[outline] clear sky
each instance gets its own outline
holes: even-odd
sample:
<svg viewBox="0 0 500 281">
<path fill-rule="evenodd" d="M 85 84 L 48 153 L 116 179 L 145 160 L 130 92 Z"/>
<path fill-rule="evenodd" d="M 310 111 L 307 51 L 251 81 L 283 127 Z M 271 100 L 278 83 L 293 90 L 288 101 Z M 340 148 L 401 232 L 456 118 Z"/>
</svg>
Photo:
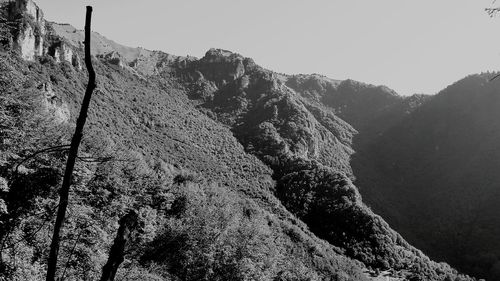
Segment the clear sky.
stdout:
<svg viewBox="0 0 500 281">
<path fill-rule="evenodd" d="M 227 49 L 252 58 L 260 65 L 275 71 L 291 74 L 306 73 L 318 73 L 337 79 L 353 79 L 374 84 L 383 84 L 405 95 L 416 93 L 433 94 L 466 75 L 491 70 L 500 70 L 500 18 L 490 19 L 483 9 L 493 4 L 491 0 L 291 0 L 143 0 L 139 1 L 121 0 L 35 0 L 44 11 L 48 20 L 71 24 L 78 28 L 83 28 L 86 4 L 94 6 L 93 29 L 112 40 L 128 46 L 141 46 L 148 49 L 161 50 L 171 54 L 201 57 L 211 47 Z"/>
</svg>

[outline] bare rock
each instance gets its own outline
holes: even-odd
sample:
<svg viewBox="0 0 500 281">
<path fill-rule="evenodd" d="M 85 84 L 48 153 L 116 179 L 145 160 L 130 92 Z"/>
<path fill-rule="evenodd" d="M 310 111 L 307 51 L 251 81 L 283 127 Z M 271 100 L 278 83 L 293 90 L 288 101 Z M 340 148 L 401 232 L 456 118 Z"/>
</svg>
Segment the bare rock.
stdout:
<svg viewBox="0 0 500 281">
<path fill-rule="evenodd" d="M 9 16 L 11 18 L 15 18 L 21 16 L 28 19 L 28 23 L 20 26 L 16 36 L 13 39 L 13 44 L 15 49 L 19 50 L 23 59 L 32 61 L 37 56 L 43 55 L 44 36 L 46 32 L 45 25 L 46 24 L 42 10 L 31 0 L 17 0 L 14 5 L 14 8 Z"/>
<path fill-rule="evenodd" d="M 104 54 L 97 55 L 98 58 L 120 67 L 123 68 L 127 65 L 125 62 L 125 61 L 122 56 L 118 52 L 114 51 L 111 51 L 111 52 Z"/>
<path fill-rule="evenodd" d="M 47 82 L 42 84 L 38 87 L 42 92 L 45 98 L 42 102 L 42 106 L 44 111 L 48 114 L 52 116 L 54 122 L 61 124 L 62 123 L 67 123 L 70 119 L 70 110 L 67 104 L 61 98 L 57 96 L 50 82 Z"/>
</svg>

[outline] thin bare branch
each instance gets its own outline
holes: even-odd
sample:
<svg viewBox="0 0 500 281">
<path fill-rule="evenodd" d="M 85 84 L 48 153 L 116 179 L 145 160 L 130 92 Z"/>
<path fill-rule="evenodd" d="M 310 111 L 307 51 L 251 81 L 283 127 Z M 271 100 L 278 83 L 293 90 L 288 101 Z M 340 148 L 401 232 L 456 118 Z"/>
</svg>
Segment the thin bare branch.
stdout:
<svg viewBox="0 0 500 281">
<path fill-rule="evenodd" d="M 489 82 L 491 82 L 499 77 L 500 77 L 500 73 L 494 76 L 495 77 L 490 78 Z"/>
<path fill-rule="evenodd" d="M 52 152 L 65 150 L 69 149 L 70 145 L 58 145 L 60 146 L 55 146 L 40 150 L 23 159 L 22 161 L 17 164 L 15 168 L 15 172 L 18 173 L 18 170 L 20 166 L 29 160 L 32 159 L 38 155 L 45 153 L 49 153 Z"/>
</svg>

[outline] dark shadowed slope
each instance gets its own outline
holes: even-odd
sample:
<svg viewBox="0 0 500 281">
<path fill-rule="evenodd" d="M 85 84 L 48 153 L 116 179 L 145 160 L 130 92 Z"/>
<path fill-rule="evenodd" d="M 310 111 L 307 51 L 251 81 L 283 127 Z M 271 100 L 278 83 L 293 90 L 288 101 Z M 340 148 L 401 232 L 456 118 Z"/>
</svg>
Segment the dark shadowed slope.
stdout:
<svg viewBox="0 0 500 281">
<path fill-rule="evenodd" d="M 500 176 L 498 172 L 500 165 L 500 85 L 498 81 L 489 82 L 490 73 L 470 76 L 450 86 L 417 109 L 400 123 L 377 138 L 372 144 L 364 146 L 354 157 L 353 168 L 358 179 L 357 183 L 377 208 L 404 236 L 437 259 L 444 259 L 470 273 L 497 281 L 500 277 L 499 264 L 500 245 L 497 238 L 500 234 L 500 187 Z"/>
<path fill-rule="evenodd" d="M 396 124 L 427 100 L 432 96 L 418 95 L 407 97 L 400 96 L 392 90 L 384 86 L 377 86 L 363 83 L 351 80 L 339 81 L 332 81 L 324 77 L 313 75 L 308 76 L 304 75 L 297 75 L 289 78 L 286 84 L 297 92 L 308 101 L 312 102 L 325 106 L 353 127 L 360 134 L 356 134 L 352 145 L 355 149 L 371 140 Z"/>
</svg>

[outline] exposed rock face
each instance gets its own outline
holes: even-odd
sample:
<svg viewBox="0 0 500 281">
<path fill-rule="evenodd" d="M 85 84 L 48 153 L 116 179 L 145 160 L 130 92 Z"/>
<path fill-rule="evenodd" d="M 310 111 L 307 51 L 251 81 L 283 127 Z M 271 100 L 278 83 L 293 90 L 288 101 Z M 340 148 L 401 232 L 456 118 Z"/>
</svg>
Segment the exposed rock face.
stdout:
<svg viewBox="0 0 500 281">
<path fill-rule="evenodd" d="M 17 37 L 14 41 L 14 46 L 15 48 L 20 50 L 22 58 L 26 60 L 30 60 L 30 61 L 34 60 L 35 54 L 35 43 L 36 41 L 34 31 L 29 24 L 24 30 L 20 31 Z"/>
<path fill-rule="evenodd" d="M 55 61 L 59 63 L 64 61 L 69 63 L 78 69 L 81 70 L 82 67 L 78 53 L 74 52 L 71 46 L 66 43 L 58 38 L 54 39 L 56 40 L 52 40 L 52 45 L 48 48 L 47 53 L 53 57 L 54 57 Z"/>
<path fill-rule="evenodd" d="M 13 48 L 19 52 L 24 60 L 32 61 L 41 56 L 50 55 L 59 63 L 64 61 L 69 63 L 79 70 L 83 69 L 80 57 L 76 49 L 83 47 L 78 45 L 73 46 L 67 42 L 65 38 L 58 36 L 44 18 L 43 11 L 31 0 L 18 0 L 12 3 L 3 1 L 9 8 L 9 19 L 12 21 L 22 19 L 21 23 L 13 31 L 14 35 L 12 39 Z"/>
<path fill-rule="evenodd" d="M 245 66 L 248 65 L 254 64 L 252 60 L 243 58 L 241 55 L 224 50 L 218 49 L 210 49 L 202 59 L 197 64 L 201 71 L 208 80 L 214 80 L 218 86 L 222 86 L 239 78 L 245 74 Z"/>
<path fill-rule="evenodd" d="M 30 60 L 34 60 L 35 57 L 43 55 L 44 47 L 44 38 L 46 31 L 45 24 L 46 24 L 42 10 L 31 0 L 18 0 L 14 3 L 14 7 L 12 10 L 11 18 L 17 18 L 22 17 L 27 19 L 27 22 L 20 27 L 13 41 L 14 43 L 14 47 L 20 51 L 23 59 Z"/>
<path fill-rule="evenodd" d="M 15 11 L 18 13 L 25 13 L 30 16 L 34 19 L 37 24 L 43 25 L 44 23 L 44 15 L 42 10 L 31 0 L 17 0 L 15 4 Z"/>
<path fill-rule="evenodd" d="M 73 60 L 73 53 L 72 49 L 68 47 L 64 44 L 62 44 L 61 47 L 61 56 L 62 60 L 70 62 Z"/>
<path fill-rule="evenodd" d="M 42 101 L 42 105 L 45 111 L 51 115 L 52 115 L 55 123 L 67 123 L 70 119 L 70 110 L 67 104 L 59 97 L 58 97 L 54 91 L 51 82 L 41 84 L 38 88 L 43 92 L 44 98 Z"/>
<path fill-rule="evenodd" d="M 123 68 L 126 65 L 122 57 L 118 52 L 114 51 L 101 55 L 97 55 L 97 57 L 106 61 L 110 62 L 110 63 L 118 66 Z"/>
<path fill-rule="evenodd" d="M 53 57 L 57 63 L 66 62 L 70 64 L 80 71 L 82 68 L 82 59 L 81 59 L 78 51 L 78 47 L 73 46 L 66 41 L 65 39 L 58 36 L 53 33 L 52 29 L 46 34 L 46 46 L 43 53 L 49 55 Z"/>
<path fill-rule="evenodd" d="M 129 66 L 139 73 L 147 76 L 159 74 L 161 72 L 167 70 L 172 70 L 172 67 L 185 67 L 193 59 L 189 57 L 182 57 L 169 54 L 159 51 L 149 51 L 145 49 L 139 48 L 139 52 L 137 58 L 133 59 L 134 60 L 128 62 Z"/>
</svg>

